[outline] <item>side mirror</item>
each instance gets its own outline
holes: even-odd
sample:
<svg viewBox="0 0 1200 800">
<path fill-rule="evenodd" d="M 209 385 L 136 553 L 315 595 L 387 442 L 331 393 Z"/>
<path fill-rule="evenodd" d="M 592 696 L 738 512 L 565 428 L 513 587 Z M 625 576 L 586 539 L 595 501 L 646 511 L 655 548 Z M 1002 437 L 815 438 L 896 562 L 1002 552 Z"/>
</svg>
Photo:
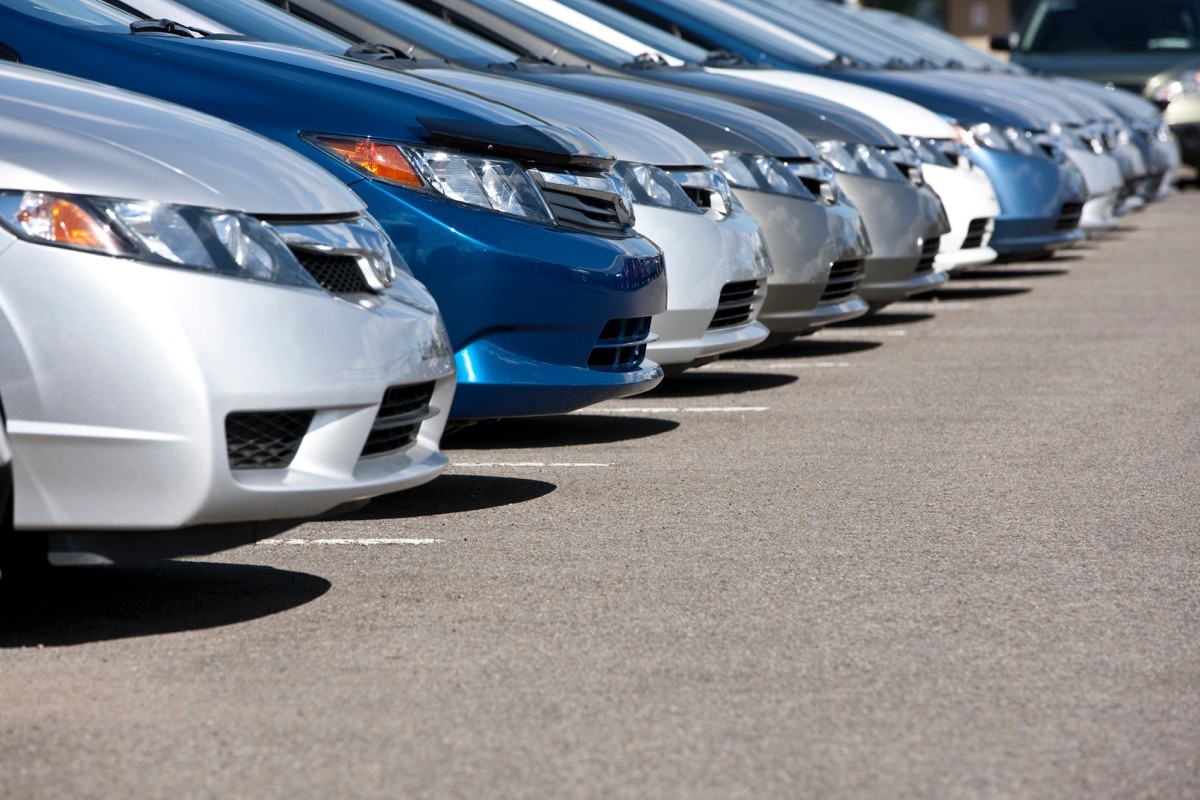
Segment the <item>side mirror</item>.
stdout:
<svg viewBox="0 0 1200 800">
<path fill-rule="evenodd" d="M 1010 33 L 994 34 L 990 37 L 990 49 L 997 51 L 1009 51 L 1013 50 L 1016 44 L 1016 33 L 1008 32 Z"/>
</svg>

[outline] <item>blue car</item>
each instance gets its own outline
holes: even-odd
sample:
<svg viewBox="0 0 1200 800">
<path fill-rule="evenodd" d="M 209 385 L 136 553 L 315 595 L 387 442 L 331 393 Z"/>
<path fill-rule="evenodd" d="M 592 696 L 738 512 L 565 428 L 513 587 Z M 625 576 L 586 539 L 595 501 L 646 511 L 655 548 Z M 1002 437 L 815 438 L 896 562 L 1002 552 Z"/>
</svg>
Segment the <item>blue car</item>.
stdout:
<svg viewBox="0 0 1200 800">
<path fill-rule="evenodd" d="M 609 171 L 612 155 L 582 131 L 550 127 L 515 110 L 419 78 L 297 48 L 226 37 L 208 37 L 166 21 L 146 21 L 94 0 L 78 0 L 67 8 L 23 0 L 0 0 L 0 50 L 12 59 L 158 97 L 222 117 L 289 146 L 320 163 L 353 188 L 394 241 L 412 271 L 437 299 L 455 350 L 459 382 L 450 417 L 458 421 L 559 413 L 653 388 L 662 378 L 662 369 L 645 359 L 651 316 L 666 308 L 665 274 L 659 248 L 633 232 L 623 186 Z M 348 270 L 332 259 L 305 265 L 331 292 L 365 304 L 371 299 L 345 280 Z"/>
<path fill-rule="evenodd" d="M 1009 257 L 1043 254 L 1078 242 L 1084 236 L 1078 225 L 1088 194 L 1079 172 L 1057 160 L 1037 143 L 1037 135 L 1046 131 L 1042 109 L 980 100 L 978 92 L 946 80 L 935 71 L 888 69 L 886 63 L 866 68 L 854 59 L 869 48 L 861 45 L 847 54 L 860 32 L 837 18 L 819 2 L 793 2 L 794 16 L 778 12 L 767 4 L 716 0 L 601 0 L 608 5 L 700 45 L 737 54 L 750 62 L 814 73 L 862 85 L 910 100 L 957 122 L 968 135 L 974 132 L 971 158 L 992 180 L 1001 208 L 989 246 Z"/>
</svg>

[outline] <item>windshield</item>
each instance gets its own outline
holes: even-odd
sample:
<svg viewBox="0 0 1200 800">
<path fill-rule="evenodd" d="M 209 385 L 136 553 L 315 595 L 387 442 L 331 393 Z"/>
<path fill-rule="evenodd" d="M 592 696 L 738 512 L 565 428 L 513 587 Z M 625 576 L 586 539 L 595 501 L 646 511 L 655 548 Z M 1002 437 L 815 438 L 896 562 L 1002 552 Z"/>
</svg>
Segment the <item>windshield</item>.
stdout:
<svg viewBox="0 0 1200 800">
<path fill-rule="evenodd" d="M 956 61 L 969 68 L 1020 71 L 1017 67 L 977 50 L 954 36 L 916 19 L 892 12 L 875 9 L 863 9 L 857 17 L 870 23 L 875 30 L 885 29 L 889 26 L 897 26 L 903 29 L 904 35 L 910 38 L 911 43 L 920 48 L 923 53 L 943 59 Z"/>
<path fill-rule="evenodd" d="M 609 66 L 620 66 L 629 62 L 634 54 L 588 35 L 517 0 L 475 0 L 478 6 L 500 16 L 533 34 L 589 60 Z"/>
<path fill-rule="evenodd" d="M 871 66 L 882 66 L 893 59 L 909 63 L 922 59 L 922 53 L 894 35 L 880 35 L 869 25 L 862 24 L 852 12 L 824 3 L 796 2 L 792 0 L 769 0 L 765 2 L 742 0 L 741 4 L 766 20 L 820 45 L 847 56 L 864 65 Z"/>
<path fill-rule="evenodd" d="M 652 51 L 689 63 L 701 63 L 708 57 L 709 51 L 685 41 L 613 8 L 603 5 L 595 0 L 557 0 L 562 4 L 584 14 L 591 19 L 637 41 L 640 45 L 635 55 L 641 52 Z"/>
<path fill-rule="evenodd" d="M 1 6 L 47 21 L 82 28 L 105 30 L 118 29 L 129 33 L 129 24 L 140 19 L 97 0 L 0 0 Z"/>
<path fill-rule="evenodd" d="M 353 43 L 260 0 L 175 0 L 180 4 L 242 34 L 271 42 L 285 44 L 338 54 L 342 53 Z M 137 7 L 137 0 L 124 0 L 130 4 Z"/>
<path fill-rule="evenodd" d="M 393 0 L 338 0 L 338 5 L 377 26 L 385 28 L 399 39 L 450 61 L 482 61 L 486 63 L 507 63 L 517 60 L 517 55 L 469 32 L 456 27 L 426 12 Z"/>
<path fill-rule="evenodd" d="M 1024 53 L 1132 53 L 1162 51 L 1200 51 L 1200 29 L 1196 0 L 1071 0 L 1043 0 L 1035 9 L 1019 48 Z"/>
</svg>

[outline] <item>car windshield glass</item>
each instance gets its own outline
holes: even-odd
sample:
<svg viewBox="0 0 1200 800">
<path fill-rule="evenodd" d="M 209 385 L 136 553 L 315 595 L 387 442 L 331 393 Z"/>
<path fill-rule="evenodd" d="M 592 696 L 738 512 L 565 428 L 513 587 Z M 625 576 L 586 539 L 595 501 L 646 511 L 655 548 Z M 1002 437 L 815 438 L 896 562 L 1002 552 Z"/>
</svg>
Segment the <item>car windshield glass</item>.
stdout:
<svg viewBox="0 0 1200 800">
<path fill-rule="evenodd" d="M 97 0 L 0 0 L 0 5 L 37 18 L 57 23 L 83 28 L 111 30 L 116 29 L 128 32 L 130 23 L 138 21 L 138 17 L 115 8 Z"/>
<path fill-rule="evenodd" d="M 582 57 L 607 66 L 621 66 L 631 60 L 631 53 L 579 31 L 568 25 L 516 0 L 476 0 L 477 5 L 500 16 L 533 34 Z"/>
<path fill-rule="evenodd" d="M 256 0 L 175 0 L 179 3 L 239 33 L 268 41 L 339 54 L 343 52 L 354 43 L 294 16 L 272 5 Z M 130 4 L 136 5 L 136 0 Z"/>
<path fill-rule="evenodd" d="M 1143 0 L 1133 3 L 1128 0 L 1044 0 L 1036 8 L 1020 44 L 1020 50 L 1027 53 L 1130 53 L 1160 51 L 1200 51 L 1200 27 L 1195 0 Z"/>
<path fill-rule="evenodd" d="M 702 63 L 709 56 L 709 51 L 663 31 L 613 8 L 603 5 L 595 0 L 557 0 L 562 4 L 584 14 L 588 17 L 643 44 L 640 52 L 650 51 L 657 52 L 690 63 Z"/>
<path fill-rule="evenodd" d="M 389 30 L 398 37 L 440 57 L 453 61 L 483 60 L 487 63 L 507 63 L 517 59 L 517 54 L 446 22 L 426 12 L 393 0 L 338 0 L 338 5 L 364 19 Z"/>
<path fill-rule="evenodd" d="M 889 26 L 901 29 L 910 42 L 924 53 L 937 59 L 957 61 L 967 67 L 982 69 L 1012 69 L 1010 65 L 992 56 L 979 51 L 955 37 L 922 21 L 893 12 L 876 9 L 862 9 L 858 17 L 870 23 L 875 30 L 887 30 Z"/>
<path fill-rule="evenodd" d="M 914 62 L 921 58 L 921 53 L 894 36 L 881 35 L 851 16 L 847 11 L 823 2 L 803 3 L 786 0 L 770 0 L 766 2 L 743 0 L 742 4 L 750 12 L 797 35 L 829 49 L 848 56 L 861 64 L 869 66 L 881 66 L 894 59 L 906 62 Z"/>
</svg>

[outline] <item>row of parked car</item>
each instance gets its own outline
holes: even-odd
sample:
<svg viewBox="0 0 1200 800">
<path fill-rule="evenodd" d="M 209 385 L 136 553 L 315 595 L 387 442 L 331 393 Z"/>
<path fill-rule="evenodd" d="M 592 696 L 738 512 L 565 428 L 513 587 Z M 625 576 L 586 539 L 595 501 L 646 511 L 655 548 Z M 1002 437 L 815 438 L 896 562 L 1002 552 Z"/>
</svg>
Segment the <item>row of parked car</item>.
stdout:
<svg viewBox="0 0 1200 800">
<path fill-rule="evenodd" d="M 943 285 L 951 275 L 999 258 L 1045 257 L 1169 191 L 1180 151 L 1156 108 L 1134 95 L 1085 82 L 1029 76 L 903 18 L 866 16 L 807 0 L 0 0 L 0 139 L 0 368 L 5 558 L 75 562 L 210 552 L 270 535 L 308 518 L 429 481 L 447 466 L 439 442 L 448 425 L 568 411 L 650 390 L 668 375 L 741 349 L 770 347 Z"/>
</svg>

